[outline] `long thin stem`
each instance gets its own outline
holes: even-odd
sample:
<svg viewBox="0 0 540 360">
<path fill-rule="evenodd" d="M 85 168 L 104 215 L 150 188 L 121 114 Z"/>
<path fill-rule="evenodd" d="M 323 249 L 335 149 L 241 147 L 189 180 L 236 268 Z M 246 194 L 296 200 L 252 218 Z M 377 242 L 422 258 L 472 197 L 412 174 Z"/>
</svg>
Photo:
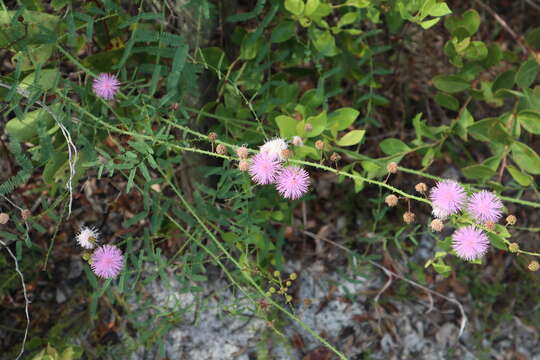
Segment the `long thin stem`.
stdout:
<svg viewBox="0 0 540 360">
<path fill-rule="evenodd" d="M 16 257 L 11 250 L 7 245 L 7 244 L 0 240 L 0 244 L 7 250 L 10 256 L 13 260 L 15 264 L 15 269 L 21 280 L 21 281 L 25 303 L 25 311 L 26 321 L 27 321 L 22 342 L 21 349 L 16 359 L 16 360 L 20 359 L 24 352 L 28 333 L 30 324 L 29 306 L 30 302 L 28 296 L 25 283 L 23 274 L 20 270 L 18 261 Z"/>
<path fill-rule="evenodd" d="M 436 181 L 441 181 L 445 179 L 415 170 L 402 167 L 398 167 L 398 171 L 399 170 L 403 172 L 412 174 L 416 175 Z M 540 203 L 524 200 L 503 196 L 499 196 L 500 199 L 504 201 L 515 203 L 526 206 L 537 207 L 535 208 L 540 208 Z M 468 185 L 473 189 L 477 189 L 474 185 Z"/>
<path fill-rule="evenodd" d="M 266 297 L 265 292 L 253 279 L 252 277 L 248 275 L 243 271 L 240 272 L 244 277 L 257 291 L 261 296 L 265 296 L 272 306 L 273 306 L 283 313 L 292 320 L 298 323 L 309 333 L 337 355 L 341 359 L 347 360 L 344 354 L 343 354 L 327 341 L 318 334 L 295 315 L 273 300 L 273 299 Z M 238 269 L 242 269 L 242 265 L 233 257 L 209 229 L 182 194 L 172 183 L 169 178 L 165 175 L 161 169 L 159 169 L 160 173 L 181 201 L 184 206 L 195 219 L 215 244 Z M 207 251 L 212 256 L 216 256 L 208 249 L 203 247 L 203 250 Z"/>
</svg>

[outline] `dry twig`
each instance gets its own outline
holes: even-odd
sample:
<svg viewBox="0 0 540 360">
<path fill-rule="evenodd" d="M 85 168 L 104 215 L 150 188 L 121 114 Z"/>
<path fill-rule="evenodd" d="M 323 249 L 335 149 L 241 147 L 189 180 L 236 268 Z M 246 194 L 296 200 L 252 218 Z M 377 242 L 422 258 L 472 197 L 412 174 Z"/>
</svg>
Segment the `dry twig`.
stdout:
<svg viewBox="0 0 540 360">
<path fill-rule="evenodd" d="M 459 310 L 461 315 L 461 319 L 460 328 L 458 336 L 459 338 L 463 334 L 467 321 L 467 317 L 463 306 L 458 300 L 451 298 L 417 283 L 398 274 L 371 260 L 366 259 L 367 262 L 383 271 L 389 278 L 389 280 L 382 289 L 377 296 L 376 301 L 377 301 L 379 297 L 388 287 L 391 283 L 392 277 L 394 277 L 406 282 L 413 286 L 418 288 L 424 291 L 429 294 L 431 294 L 446 300 L 456 305 Z M 322 240 L 339 248 L 349 253 L 353 253 L 352 251 L 344 246 L 324 237 L 318 236 L 318 235 L 308 231 L 303 231 L 304 234 L 313 238 Z"/>
<path fill-rule="evenodd" d="M 15 264 L 15 269 L 21 279 L 22 286 L 25 303 L 25 313 L 27 322 L 22 343 L 21 348 L 16 360 L 20 359 L 24 352 L 26 342 L 29 329 L 30 322 L 29 311 L 29 304 L 30 302 L 28 298 L 24 277 L 22 273 L 19 268 L 18 260 L 6 243 L 0 240 L 0 244 L 6 249 L 13 260 Z"/>
<path fill-rule="evenodd" d="M 480 0 L 475 0 L 475 2 L 493 16 L 498 23 L 510 34 L 523 49 L 526 52 L 533 57 L 538 64 L 540 64 L 540 57 L 528 43 L 524 41 L 523 37 L 519 35 L 509 26 L 507 22 L 492 9 L 487 5 Z"/>
<path fill-rule="evenodd" d="M 78 158 L 78 152 L 77 148 L 73 142 L 70 133 L 57 116 L 47 105 L 40 101 L 36 99 L 35 103 L 42 107 L 48 114 L 52 117 L 59 127 L 67 143 L 68 147 L 68 161 L 70 172 L 66 185 L 69 192 L 69 198 L 68 217 L 70 216 L 72 208 L 73 195 L 73 191 L 72 182 L 76 172 L 75 166 L 77 162 Z M 17 86 L 16 89 L 17 93 L 29 99 L 30 94 L 27 90 Z M 12 86 L 0 82 L 0 86 L 8 89 L 12 89 Z"/>
</svg>

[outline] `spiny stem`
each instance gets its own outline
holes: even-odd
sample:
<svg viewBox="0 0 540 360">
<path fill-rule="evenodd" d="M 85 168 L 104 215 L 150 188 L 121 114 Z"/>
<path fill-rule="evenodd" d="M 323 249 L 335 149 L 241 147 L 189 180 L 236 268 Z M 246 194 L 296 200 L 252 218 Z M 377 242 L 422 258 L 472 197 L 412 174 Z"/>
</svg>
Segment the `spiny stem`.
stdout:
<svg viewBox="0 0 540 360">
<path fill-rule="evenodd" d="M 412 174 L 437 181 L 442 181 L 445 179 L 436 176 L 424 173 L 423 172 L 398 166 L 398 170 L 403 172 Z M 509 202 L 516 203 L 521 205 L 535 207 L 540 209 L 540 203 L 523 200 L 504 196 L 498 196 L 501 200 Z M 472 189 L 477 190 L 476 186 L 471 185 L 467 185 Z"/>
</svg>

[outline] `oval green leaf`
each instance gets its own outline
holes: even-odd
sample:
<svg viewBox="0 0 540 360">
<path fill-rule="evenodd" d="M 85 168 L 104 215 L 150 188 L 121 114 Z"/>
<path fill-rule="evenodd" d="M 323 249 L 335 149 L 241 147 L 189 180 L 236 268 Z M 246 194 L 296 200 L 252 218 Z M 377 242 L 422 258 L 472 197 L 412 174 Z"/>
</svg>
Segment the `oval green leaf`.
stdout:
<svg viewBox="0 0 540 360">
<path fill-rule="evenodd" d="M 440 75 L 434 77 L 432 81 L 435 87 L 440 90 L 445 92 L 452 93 L 460 92 L 470 88 L 470 83 L 455 75 Z"/>
<path fill-rule="evenodd" d="M 349 146 L 357 144 L 363 139 L 365 132 L 365 130 L 352 130 L 346 134 L 340 139 L 335 143 L 339 146 Z"/>
</svg>

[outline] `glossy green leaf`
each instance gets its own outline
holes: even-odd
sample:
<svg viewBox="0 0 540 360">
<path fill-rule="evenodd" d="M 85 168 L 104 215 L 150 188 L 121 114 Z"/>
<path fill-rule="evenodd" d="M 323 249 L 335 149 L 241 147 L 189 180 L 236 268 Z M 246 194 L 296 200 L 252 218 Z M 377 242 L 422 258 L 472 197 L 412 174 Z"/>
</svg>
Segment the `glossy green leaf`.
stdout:
<svg viewBox="0 0 540 360">
<path fill-rule="evenodd" d="M 245 36 L 242 42 L 240 49 L 240 59 L 245 60 L 251 60 L 255 58 L 261 44 L 261 40 L 256 38 L 256 33 L 252 32 Z"/>
<path fill-rule="evenodd" d="M 66 5 L 71 4 L 72 0 L 52 0 L 51 5 L 52 8 L 57 11 L 61 9 L 66 6 Z"/>
<path fill-rule="evenodd" d="M 347 108 L 341 108 L 329 114 L 328 119 L 328 125 L 335 138 L 338 131 L 344 130 L 353 125 L 359 114 L 359 111 L 353 108 Z"/>
<path fill-rule="evenodd" d="M 320 0 L 306 0 L 306 4 L 304 10 L 304 15 L 308 17 L 311 17 L 315 12 L 319 6 L 321 2 Z"/>
<path fill-rule="evenodd" d="M 281 43 L 286 41 L 290 39 L 295 36 L 296 30 L 296 23 L 289 21 L 285 21 L 281 23 L 272 31 L 271 40 L 272 43 Z"/>
<path fill-rule="evenodd" d="M 474 61 L 479 61 L 485 59 L 488 54 L 488 50 L 485 44 L 481 41 L 474 41 L 470 43 L 470 44 L 467 48 L 464 53 L 464 57 L 469 60 Z"/>
<path fill-rule="evenodd" d="M 470 9 L 461 16 L 453 16 L 447 17 L 445 22 L 445 26 L 450 32 L 453 36 L 464 37 L 468 36 L 472 36 L 478 31 L 480 24 L 480 16 L 476 10 Z"/>
<path fill-rule="evenodd" d="M 49 58 L 52 56 L 54 45 L 46 44 L 41 45 L 28 45 L 26 50 L 17 52 L 13 57 L 12 61 L 18 65 L 22 71 L 26 71 L 31 70 L 39 66 L 44 66 Z"/>
<path fill-rule="evenodd" d="M 495 80 L 492 86 L 492 90 L 494 94 L 498 89 L 512 89 L 515 83 L 516 72 L 512 70 L 511 70 L 500 73 Z"/>
<path fill-rule="evenodd" d="M 295 155 L 295 157 L 304 158 L 308 156 L 313 159 L 316 160 L 320 160 L 321 158 L 321 153 L 317 151 L 314 147 L 308 146 L 301 146 L 299 147 L 295 147 L 294 151 Z"/>
<path fill-rule="evenodd" d="M 411 150 L 409 146 L 402 141 L 398 139 L 392 138 L 388 138 L 384 140 L 379 144 L 379 145 L 382 151 L 387 155 L 391 155 L 409 152 Z"/>
<path fill-rule="evenodd" d="M 422 167 L 428 167 L 434 161 L 435 155 L 435 150 L 434 152 L 433 148 L 429 148 L 426 152 L 424 156 L 422 158 L 422 163 L 421 161 Z"/>
<path fill-rule="evenodd" d="M 459 117 L 456 123 L 456 131 L 459 136 L 465 141 L 467 141 L 468 135 L 468 128 L 472 125 L 474 124 L 474 119 L 470 113 L 467 108 L 464 108 Z"/>
<path fill-rule="evenodd" d="M 291 138 L 291 137 L 296 135 L 296 128 L 298 121 L 291 117 L 283 115 L 280 115 L 275 118 L 275 121 L 278 127 L 280 132 L 280 136 L 283 138 Z"/>
<path fill-rule="evenodd" d="M 508 249 L 503 237 L 500 236 L 494 233 L 487 233 L 488 237 L 492 246 L 498 249 L 502 250 L 506 250 Z"/>
<path fill-rule="evenodd" d="M 453 269 L 449 266 L 441 262 L 435 262 L 431 265 L 433 265 L 433 267 L 437 273 L 445 277 L 449 276 L 452 270 Z"/>
<path fill-rule="evenodd" d="M 357 21 L 357 20 L 359 17 L 359 13 L 357 12 L 349 12 L 342 16 L 338 22 L 337 26 L 340 27 L 352 24 Z"/>
<path fill-rule="evenodd" d="M 208 48 L 203 48 L 196 52 L 197 59 L 205 64 L 209 65 L 213 68 L 218 69 L 222 71 L 226 71 L 230 63 L 224 51 L 217 47 L 206 47 Z"/>
<path fill-rule="evenodd" d="M 523 89 L 530 87 L 535 80 L 537 76 L 539 70 L 538 65 L 535 60 L 531 59 L 522 64 L 519 69 L 516 75 L 516 82 L 519 87 Z"/>
<path fill-rule="evenodd" d="M 24 78 L 20 83 L 19 87 L 23 89 L 27 89 L 30 87 L 36 87 L 41 90 L 44 91 L 51 89 L 55 84 L 56 79 L 59 75 L 59 71 L 56 69 L 44 69 L 37 72 L 33 72 Z"/>
<path fill-rule="evenodd" d="M 322 105 L 324 100 L 324 97 L 322 96 L 322 92 L 317 89 L 311 89 L 307 91 L 301 96 L 299 103 L 310 109 L 313 109 L 318 107 Z"/>
<path fill-rule="evenodd" d="M 438 92 L 435 97 L 435 101 L 440 105 L 446 108 L 451 110 L 456 111 L 459 109 L 459 101 L 453 96 L 445 93 L 439 92 Z"/>
<path fill-rule="evenodd" d="M 521 171 L 515 167 L 509 164 L 506 168 L 512 177 L 519 185 L 527 187 L 527 186 L 532 185 L 531 184 L 533 180 L 532 176 L 529 175 Z"/>
<path fill-rule="evenodd" d="M 533 110 L 523 110 L 518 113 L 517 117 L 519 122 L 523 128 L 530 133 L 540 135 L 540 112 Z"/>
<path fill-rule="evenodd" d="M 318 136 L 326 129 L 327 119 L 327 115 L 325 111 L 324 111 L 319 114 L 319 115 L 307 118 L 304 122 L 312 125 L 312 130 L 308 132 L 305 132 L 305 136 L 309 138 Z M 300 123 L 303 128 L 304 124 L 302 121 L 301 123 Z"/>
<path fill-rule="evenodd" d="M 8 134 L 15 137 L 19 142 L 25 142 L 29 141 L 37 136 L 38 127 L 37 124 L 39 120 L 45 122 L 46 126 L 50 126 L 54 121 L 50 114 L 49 114 L 43 109 L 38 110 L 32 111 L 25 114 L 23 118 L 14 118 L 10 120 L 6 123 L 5 129 Z"/>
<path fill-rule="evenodd" d="M 303 0 L 285 0 L 284 4 L 286 9 L 293 14 L 298 16 L 302 14 L 304 10 L 305 6 Z"/>
<path fill-rule="evenodd" d="M 347 0 L 346 4 L 344 5 L 351 6 L 358 8 L 365 8 L 369 6 L 370 4 L 370 0 Z"/>
<path fill-rule="evenodd" d="M 513 138 L 508 131 L 508 130 L 499 120 L 495 125 L 489 128 L 488 132 L 488 136 L 491 140 L 489 141 L 500 143 L 506 145 L 511 145 L 514 140 Z"/>
<path fill-rule="evenodd" d="M 525 39 L 529 45 L 531 45 L 532 48 L 536 50 L 540 49 L 540 27 L 538 27 L 531 29 L 526 33 L 525 38 Z"/>
<path fill-rule="evenodd" d="M 473 165 L 462 168 L 462 172 L 464 176 L 468 179 L 479 180 L 486 180 L 492 177 L 496 172 L 490 168 L 484 165 Z"/>
<path fill-rule="evenodd" d="M 436 18 L 432 19 L 420 22 L 420 26 L 424 29 L 426 30 L 429 29 L 435 25 L 440 21 L 440 18 Z"/>
<path fill-rule="evenodd" d="M 439 2 L 434 5 L 431 9 L 429 9 L 428 15 L 430 15 L 436 17 L 441 17 L 453 13 L 445 2 Z"/>
<path fill-rule="evenodd" d="M 338 53 L 334 36 L 329 31 L 325 30 L 320 30 L 316 28 L 310 28 L 310 32 L 313 44 L 318 51 L 325 56 L 329 57 L 334 56 Z"/>
<path fill-rule="evenodd" d="M 525 144 L 518 142 L 514 142 L 511 146 L 512 159 L 519 165 L 521 169 L 535 175 L 540 175 L 540 157 L 535 151 Z"/>
<path fill-rule="evenodd" d="M 440 75 L 434 77 L 432 81 L 435 87 L 440 90 L 446 92 L 451 93 L 460 92 L 470 88 L 470 83 L 455 75 Z"/>
<path fill-rule="evenodd" d="M 365 130 L 352 130 L 346 134 L 340 139 L 335 143 L 339 146 L 351 146 L 359 143 L 363 138 L 365 134 Z"/>
</svg>

